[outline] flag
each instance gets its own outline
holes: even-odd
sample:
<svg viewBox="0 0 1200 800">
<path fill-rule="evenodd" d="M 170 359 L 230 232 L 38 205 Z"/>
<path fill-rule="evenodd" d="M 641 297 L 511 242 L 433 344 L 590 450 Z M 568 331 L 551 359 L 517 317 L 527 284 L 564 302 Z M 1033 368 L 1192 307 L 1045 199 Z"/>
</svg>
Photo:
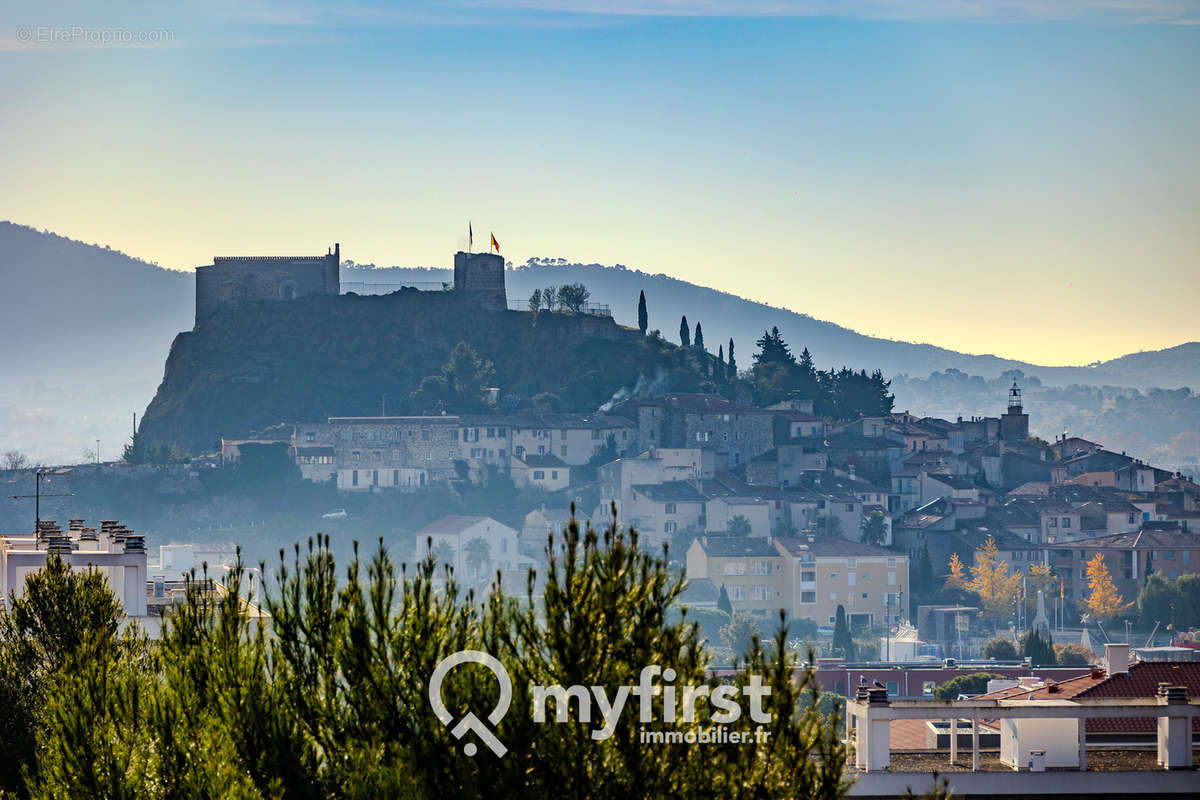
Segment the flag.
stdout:
<svg viewBox="0 0 1200 800">
<path fill-rule="evenodd" d="M 470 250 L 473 245 L 473 233 L 472 226 L 469 220 L 469 244 L 468 249 Z"/>
<path fill-rule="evenodd" d="M 500 246 L 493 233 L 491 236 L 491 245 L 496 251 L 498 254 L 500 251 Z"/>
</svg>

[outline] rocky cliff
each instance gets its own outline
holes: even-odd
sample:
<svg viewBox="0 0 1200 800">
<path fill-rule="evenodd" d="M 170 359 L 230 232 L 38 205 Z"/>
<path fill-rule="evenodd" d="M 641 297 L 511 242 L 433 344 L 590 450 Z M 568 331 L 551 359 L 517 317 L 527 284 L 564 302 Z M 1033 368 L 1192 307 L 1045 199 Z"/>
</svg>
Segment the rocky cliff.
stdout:
<svg viewBox="0 0 1200 800">
<path fill-rule="evenodd" d="M 283 421 L 318 421 L 332 415 L 377 415 L 384 399 L 388 413 L 416 413 L 408 398 L 424 377 L 439 373 L 456 343 L 466 341 L 495 366 L 495 381 L 506 403 L 526 402 L 544 391 L 559 396 L 563 410 L 592 411 L 623 387 L 633 387 L 641 376 L 652 377 L 678 391 L 697 391 L 703 380 L 694 357 L 679 348 L 617 325 L 611 318 L 562 313 L 488 312 L 462 304 L 453 293 L 398 292 L 387 296 L 310 296 L 288 303 L 263 303 L 217 314 L 194 331 L 179 334 L 172 345 L 162 381 L 138 428 L 147 442 L 177 444 L 191 453 L 211 452 L 221 436 L 238 437 Z"/>
</svg>

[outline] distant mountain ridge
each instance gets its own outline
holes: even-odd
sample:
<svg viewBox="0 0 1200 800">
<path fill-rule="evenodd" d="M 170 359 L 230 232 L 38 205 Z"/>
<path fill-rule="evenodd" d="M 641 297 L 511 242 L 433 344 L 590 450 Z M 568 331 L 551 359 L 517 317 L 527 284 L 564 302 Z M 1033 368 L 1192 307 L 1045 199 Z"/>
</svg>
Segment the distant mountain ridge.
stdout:
<svg viewBox="0 0 1200 800">
<path fill-rule="evenodd" d="M 100 244 L 89 244 L 12 222 L 0 222 L 0 272 L 6 290 L 0 294 L 0 316 L 6 327 L 4 357 L 0 365 L 0 452 L 14 447 L 45 461 L 76 461 L 100 439 L 102 458 L 113 457 L 129 435 L 132 413 L 142 414 L 161 380 L 168 351 L 176 334 L 193 328 L 194 284 L 191 272 L 168 270 Z M 924 376 L 949 367 L 989 378 L 1011 368 L 1039 377 L 1045 384 L 1083 384 L 1137 387 L 1200 387 L 1200 343 L 1192 342 L 1164 350 L 1135 353 L 1090 367 L 1044 367 L 988 355 L 968 355 L 939 347 L 865 336 L 841 326 L 669 277 L 615 266 L 568 264 L 555 260 L 519 267 L 507 272 L 509 301 L 520 305 L 536 287 L 580 281 L 590 288 L 594 302 L 610 304 L 617 323 L 635 325 L 638 291 L 647 293 L 651 327 L 675 342 L 681 314 L 703 325 L 708 348 L 714 352 L 733 336 L 740 368 L 752 364 L 753 342 L 764 330 L 777 324 L 793 348 L 809 347 L 819 365 L 882 369 L 886 375 Z M 354 283 L 448 281 L 451 271 L 425 268 L 364 269 L 347 263 L 341 273 L 346 290 Z"/>
<path fill-rule="evenodd" d="M 954 369 L 991 379 L 1008 370 L 1020 370 L 1051 385 L 1110 385 L 1144 389 L 1157 386 L 1163 388 L 1200 387 L 1200 342 L 1190 342 L 1165 350 L 1134 353 L 1094 365 L 1073 367 L 1042 366 L 988 354 L 975 356 L 932 345 L 891 340 L 864 335 L 845 327 L 784 308 L 778 308 L 660 274 L 594 264 L 533 263 L 508 270 L 507 285 L 510 304 L 518 304 L 539 287 L 583 282 L 592 293 L 592 302 L 609 305 L 617 322 L 635 327 L 638 291 L 646 291 L 651 329 L 660 329 L 665 337 L 675 342 L 681 315 L 686 315 L 691 325 L 701 321 L 708 349 L 714 351 L 734 337 L 739 368 L 749 367 L 756 338 L 775 325 L 795 351 L 808 347 L 819 367 L 879 368 L 888 376 L 903 374 L 922 378 L 938 370 Z M 343 266 L 343 283 L 386 284 L 448 281 L 452 271 L 433 268 L 370 268 Z"/>
</svg>

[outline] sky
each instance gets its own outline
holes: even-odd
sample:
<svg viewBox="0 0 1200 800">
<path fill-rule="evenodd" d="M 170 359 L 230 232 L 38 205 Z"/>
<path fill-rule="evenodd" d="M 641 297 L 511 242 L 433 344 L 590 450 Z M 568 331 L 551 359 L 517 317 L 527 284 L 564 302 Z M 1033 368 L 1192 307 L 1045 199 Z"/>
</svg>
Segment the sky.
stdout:
<svg viewBox="0 0 1200 800">
<path fill-rule="evenodd" d="M 449 267 L 473 222 L 477 248 L 494 231 L 508 260 L 549 257 L 659 272 L 846 325 L 864 333 L 1049 364 L 1080 364 L 1200 338 L 1200 0 L 651 0 L 520 0 L 430 3 L 153 2 L 97 3 L 10 1 L 0 10 L 0 218 L 109 246 L 171 268 L 191 269 L 216 255 L 315 254 L 340 241 L 343 258 L 380 265 Z"/>
</svg>

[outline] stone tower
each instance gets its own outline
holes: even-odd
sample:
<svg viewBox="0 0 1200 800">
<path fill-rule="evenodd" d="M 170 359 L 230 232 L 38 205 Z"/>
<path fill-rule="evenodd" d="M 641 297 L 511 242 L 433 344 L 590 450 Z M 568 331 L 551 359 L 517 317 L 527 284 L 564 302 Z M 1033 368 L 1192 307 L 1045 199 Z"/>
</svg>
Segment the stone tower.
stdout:
<svg viewBox="0 0 1200 800">
<path fill-rule="evenodd" d="M 1002 441 L 1011 442 L 1021 442 L 1029 440 L 1029 416 L 1023 412 L 1020 388 L 1015 381 L 1009 392 L 1008 407 L 1006 413 L 1001 415 L 999 437 Z"/>
<path fill-rule="evenodd" d="M 499 254 L 483 253 L 465 253 L 460 251 L 455 254 L 454 265 L 454 289 L 456 293 L 461 294 L 466 301 L 491 311 L 507 310 L 507 301 L 505 285 L 505 267 L 504 260 Z"/>
</svg>

